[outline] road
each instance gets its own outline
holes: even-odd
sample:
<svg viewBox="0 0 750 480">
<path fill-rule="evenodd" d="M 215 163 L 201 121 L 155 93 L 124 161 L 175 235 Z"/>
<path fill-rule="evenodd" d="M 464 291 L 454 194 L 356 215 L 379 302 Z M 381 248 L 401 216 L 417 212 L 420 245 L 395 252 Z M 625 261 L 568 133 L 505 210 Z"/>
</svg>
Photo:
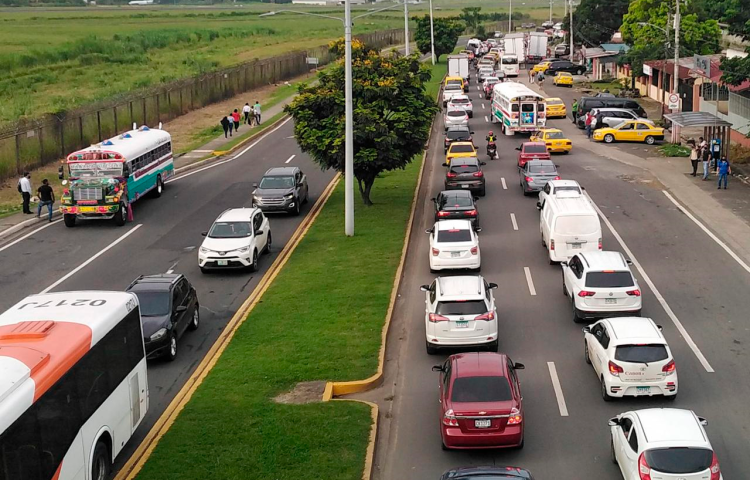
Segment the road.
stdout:
<svg viewBox="0 0 750 480">
<path fill-rule="evenodd" d="M 606 403 L 601 399 L 598 378 L 584 361 L 581 326 L 573 323 L 570 302 L 562 295 L 560 266 L 550 266 L 540 242 L 539 219 L 535 197 L 524 197 L 520 191 L 515 148 L 525 138 L 499 136 L 500 160 L 486 162 L 487 196 L 478 201 L 483 229 L 480 235 L 483 260 L 482 275 L 490 282 L 498 282 L 499 350 L 527 367 L 520 375 L 525 411 L 525 449 L 513 451 L 441 451 L 439 428 L 438 375 L 430 367 L 443 362 L 447 355 L 427 356 L 424 345 L 424 295 L 418 286 L 432 282 L 428 264 L 428 236 L 423 233 L 433 222 L 433 204 L 428 200 L 441 190 L 444 177 L 441 122 L 433 133 L 405 267 L 388 343 L 384 386 L 366 395 L 383 406 L 374 477 L 383 480 L 408 478 L 437 479 L 446 469 L 468 465 L 513 465 L 528 468 L 539 479 L 621 479 L 618 468 L 610 462 L 608 418 L 626 410 L 654 407 L 690 408 L 709 420 L 707 432 L 720 460 L 725 480 L 740 479 L 750 468 L 746 445 L 750 442 L 750 421 L 744 410 L 750 390 L 750 370 L 746 365 L 750 335 L 746 312 L 750 310 L 749 273 L 672 203 L 657 180 L 646 172 L 575 147 L 587 141 L 567 118 L 548 122 L 564 130 L 575 142 L 572 154 L 552 156 L 563 178 L 579 180 L 607 219 L 602 222 L 604 250 L 620 250 L 641 266 L 634 271 L 643 290 L 643 314 L 661 325 L 676 359 L 680 385 L 679 398 L 673 403 L 658 399 L 629 399 Z M 471 87 L 475 116 L 470 122 L 484 160 L 484 137 L 492 127 L 484 118 L 490 114 L 490 102 L 480 99 L 474 82 Z M 561 384 L 561 396 L 554 392 L 549 362 L 553 363 Z M 523 269 L 528 268 L 533 289 Z M 693 340 L 689 343 L 677 325 Z"/>
<path fill-rule="evenodd" d="M 289 121 L 265 136 L 252 148 L 226 164 L 218 162 L 185 173 L 168 182 L 161 199 L 145 198 L 134 204 L 134 221 L 119 229 L 111 222 L 82 222 L 72 229 L 67 228 L 59 221 L 12 245 L 17 238 L 6 239 L 0 246 L 0 266 L 4 274 L 0 278 L 0 312 L 28 295 L 42 291 L 53 285 L 52 291 L 95 289 L 123 290 L 139 275 L 172 271 L 186 275 L 196 288 L 201 306 L 201 325 L 197 331 L 188 333 L 180 340 L 178 358 L 173 362 L 156 360 L 149 362 L 150 409 L 143 422 L 118 459 L 119 466 L 127 459 L 196 367 L 231 317 L 248 296 L 333 177 L 333 172 L 322 172 L 298 147 L 293 137 L 293 122 Z M 299 166 L 308 176 L 310 200 L 299 217 L 277 214 L 269 215 L 275 244 L 271 254 L 261 258 L 259 272 L 222 272 L 202 275 L 197 264 L 197 248 L 203 240 L 201 232 L 206 231 L 217 216 L 228 208 L 250 206 L 252 187 L 269 167 L 285 165 Z M 29 235 L 28 230 L 18 236 Z"/>
</svg>

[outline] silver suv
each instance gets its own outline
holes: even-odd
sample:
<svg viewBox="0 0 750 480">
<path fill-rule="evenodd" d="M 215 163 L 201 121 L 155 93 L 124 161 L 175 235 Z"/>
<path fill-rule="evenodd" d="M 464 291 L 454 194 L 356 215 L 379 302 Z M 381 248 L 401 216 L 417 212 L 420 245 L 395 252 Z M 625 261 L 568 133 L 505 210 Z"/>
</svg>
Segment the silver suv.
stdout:
<svg viewBox="0 0 750 480">
<path fill-rule="evenodd" d="M 597 128 L 608 127 L 613 128 L 628 120 L 639 120 L 653 125 L 654 121 L 640 117 L 635 113 L 632 110 L 620 108 L 601 108 L 597 110 Z"/>
</svg>

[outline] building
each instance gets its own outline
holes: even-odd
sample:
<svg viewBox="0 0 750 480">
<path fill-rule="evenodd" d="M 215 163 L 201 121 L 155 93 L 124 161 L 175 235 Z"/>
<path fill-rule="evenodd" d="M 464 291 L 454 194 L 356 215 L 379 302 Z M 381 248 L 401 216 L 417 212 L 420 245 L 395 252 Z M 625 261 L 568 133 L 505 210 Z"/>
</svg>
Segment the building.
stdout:
<svg viewBox="0 0 750 480">
<path fill-rule="evenodd" d="M 617 69 L 618 63 L 623 55 L 629 50 L 630 46 L 620 43 L 609 43 L 602 44 L 598 47 L 589 48 L 583 47 L 581 51 L 581 55 L 585 65 L 591 74 L 593 80 L 602 80 L 608 78 L 617 78 Z"/>
</svg>

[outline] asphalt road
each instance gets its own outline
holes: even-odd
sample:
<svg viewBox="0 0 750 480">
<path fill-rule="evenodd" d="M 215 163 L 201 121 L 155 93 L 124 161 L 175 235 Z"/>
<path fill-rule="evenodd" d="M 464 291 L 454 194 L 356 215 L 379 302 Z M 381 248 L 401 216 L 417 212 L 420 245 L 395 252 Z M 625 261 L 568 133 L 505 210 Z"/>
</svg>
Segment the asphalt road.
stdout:
<svg viewBox="0 0 750 480">
<path fill-rule="evenodd" d="M 602 222 L 604 249 L 622 251 L 643 268 L 634 271 L 643 290 L 643 314 L 662 326 L 677 363 L 681 391 L 675 403 L 659 399 L 626 399 L 606 404 L 601 398 L 598 380 L 591 367 L 584 363 L 581 325 L 573 323 L 570 302 L 562 295 L 560 266 L 549 266 L 540 238 L 536 197 L 524 197 L 519 186 L 515 148 L 525 138 L 499 136 L 499 160 L 486 162 L 487 196 L 478 201 L 481 218 L 482 276 L 500 286 L 494 293 L 498 304 L 500 351 L 527 366 L 519 373 L 525 408 L 525 446 L 524 450 L 470 451 L 441 451 L 439 429 L 438 376 L 430 366 L 442 363 L 448 354 L 429 356 L 425 353 L 424 294 L 418 287 L 433 281 L 428 266 L 428 236 L 422 232 L 433 223 L 433 206 L 429 199 L 442 189 L 444 175 L 441 124 L 436 127 L 430 150 L 389 341 L 384 386 L 369 395 L 384 407 L 375 464 L 376 479 L 437 479 L 445 469 L 469 465 L 513 465 L 529 468 L 538 480 L 621 479 L 618 468 L 610 462 L 608 418 L 625 411 L 653 407 L 689 408 L 708 419 L 707 431 L 727 480 L 745 478 L 741 472 L 750 470 L 750 459 L 746 454 L 750 423 L 745 407 L 750 390 L 750 370 L 747 365 L 750 331 L 746 312 L 750 311 L 749 273 L 672 204 L 657 181 L 645 172 L 576 148 L 584 140 L 567 118 L 548 122 L 569 132 L 574 143 L 572 154 L 552 156 L 563 178 L 579 180 L 615 230 Z M 483 118 L 490 113 L 490 102 L 479 99 L 475 81 L 470 85 L 475 115 L 470 123 L 483 161 L 486 132 L 493 127 Z M 548 362 L 553 362 L 561 385 L 562 398 L 555 396 Z M 532 294 L 523 268 L 529 269 L 536 295 Z M 694 349 L 677 328 L 678 322 L 694 343 Z M 563 417 L 559 402 L 564 400 L 568 415 Z M 519 229 L 514 231 L 511 214 Z"/>
<path fill-rule="evenodd" d="M 68 229 L 59 221 L 14 245 L 7 247 L 14 239 L 7 239 L 0 246 L 0 293 L 0 309 L 4 310 L 29 294 L 37 293 L 51 286 L 86 262 L 91 262 L 55 287 L 53 291 L 94 289 L 123 290 L 139 275 L 172 271 L 185 274 L 196 288 L 201 306 L 201 325 L 197 331 L 186 333 L 180 341 L 177 361 L 171 362 L 156 360 L 149 362 L 150 409 L 139 429 L 118 458 L 118 466 L 127 459 L 193 371 L 238 308 L 248 296 L 333 177 L 333 172 L 322 172 L 298 147 L 293 137 L 293 121 L 289 122 L 268 134 L 252 148 L 231 162 L 210 164 L 177 177 L 168 183 L 160 199 L 145 198 L 134 204 L 134 221 L 121 228 L 110 222 L 81 222 L 74 228 Z M 299 217 L 276 214 L 269 215 L 274 244 L 271 254 L 261 258 L 259 272 L 220 272 L 202 275 L 197 263 L 197 250 L 203 239 L 201 232 L 206 231 L 217 216 L 228 208 L 250 206 L 252 187 L 269 167 L 285 165 L 298 166 L 308 175 L 310 200 Z M 109 245 L 109 250 L 94 258 Z M 19 236 L 30 233 L 24 230 Z"/>
</svg>

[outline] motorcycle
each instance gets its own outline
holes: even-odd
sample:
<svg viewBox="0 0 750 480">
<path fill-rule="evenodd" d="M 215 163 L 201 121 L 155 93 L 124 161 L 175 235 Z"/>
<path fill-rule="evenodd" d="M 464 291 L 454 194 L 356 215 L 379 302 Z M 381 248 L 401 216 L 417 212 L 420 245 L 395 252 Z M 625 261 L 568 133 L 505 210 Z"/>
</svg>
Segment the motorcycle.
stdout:
<svg viewBox="0 0 750 480">
<path fill-rule="evenodd" d="M 498 158 L 497 153 L 497 147 L 495 142 L 489 142 L 487 145 L 487 155 L 489 156 L 490 160 L 494 160 Z"/>
</svg>

